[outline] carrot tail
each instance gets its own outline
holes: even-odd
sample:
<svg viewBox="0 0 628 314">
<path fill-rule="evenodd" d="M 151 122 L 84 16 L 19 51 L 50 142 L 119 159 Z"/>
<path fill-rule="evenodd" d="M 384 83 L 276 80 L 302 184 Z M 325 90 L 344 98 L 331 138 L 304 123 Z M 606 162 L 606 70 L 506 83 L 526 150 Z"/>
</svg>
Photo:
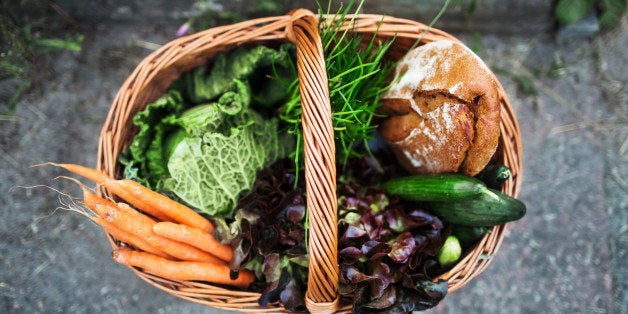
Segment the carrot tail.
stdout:
<svg viewBox="0 0 628 314">
<path fill-rule="evenodd" d="M 255 276 L 251 271 L 245 270 L 240 271 L 239 277 L 233 281 L 230 277 L 230 270 L 228 265 L 211 263 L 171 261 L 148 253 L 123 249 L 113 250 L 112 256 L 115 261 L 124 265 L 138 267 L 162 277 L 177 280 L 193 280 L 206 281 L 217 284 L 221 284 L 234 286 L 242 288 L 246 288 L 255 280 Z"/>
<path fill-rule="evenodd" d="M 230 246 L 222 244 L 218 241 L 210 234 L 202 230 L 184 225 L 168 222 L 160 222 L 153 225 L 153 232 L 161 236 L 177 241 L 189 244 L 204 251 L 216 256 L 225 262 L 229 262 L 233 256 L 233 252 Z"/>
</svg>

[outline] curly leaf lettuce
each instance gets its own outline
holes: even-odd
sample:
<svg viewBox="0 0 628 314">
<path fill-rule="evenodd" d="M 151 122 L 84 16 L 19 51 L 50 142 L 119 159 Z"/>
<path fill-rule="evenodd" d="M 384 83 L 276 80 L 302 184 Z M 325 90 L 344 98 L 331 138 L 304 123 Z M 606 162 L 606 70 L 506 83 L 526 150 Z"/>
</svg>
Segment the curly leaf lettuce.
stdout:
<svg viewBox="0 0 628 314">
<path fill-rule="evenodd" d="M 124 174 L 125 178 L 133 179 L 154 190 L 159 190 L 161 185 L 162 178 L 168 174 L 166 162 L 169 140 L 168 138 L 170 133 L 177 128 L 176 117 L 179 112 L 183 111 L 186 106 L 180 93 L 175 90 L 171 90 L 153 103 L 147 105 L 145 109 L 137 113 L 133 118 L 133 123 L 140 129 L 133 139 L 127 151 L 120 156 L 119 160 L 125 167 Z"/>
</svg>

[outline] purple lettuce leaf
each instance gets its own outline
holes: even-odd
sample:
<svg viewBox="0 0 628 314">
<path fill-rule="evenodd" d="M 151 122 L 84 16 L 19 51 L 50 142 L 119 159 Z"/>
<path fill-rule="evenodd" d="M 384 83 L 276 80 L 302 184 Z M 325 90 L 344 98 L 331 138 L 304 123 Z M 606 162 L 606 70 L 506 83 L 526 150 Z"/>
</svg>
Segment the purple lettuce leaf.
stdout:
<svg viewBox="0 0 628 314">
<path fill-rule="evenodd" d="M 391 247 L 388 243 L 370 240 L 362 245 L 361 250 L 364 256 L 368 260 L 374 260 L 387 255 L 391 251 Z"/>
<path fill-rule="evenodd" d="M 411 313 L 415 311 L 422 311 L 436 306 L 447 294 L 447 281 L 433 282 L 429 280 L 419 281 L 413 288 L 409 288 L 402 286 L 396 286 L 396 293 L 394 303 L 388 307 L 378 307 L 370 306 L 374 301 L 357 303 L 354 307 L 354 313 L 378 313 L 401 314 Z M 374 304 L 379 305 L 387 304 L 386 300 Z M 365 299 L 363 297 L 359 299 Z"/>
<path fill-rule="evenodd" d="M 364 174 L 375 176 L 381 180 L 383 174 L 372 168 L 373 164 L 366 160 L 359 160 L 340 176 L 338 189 L 339 229 L 339 261 L 341 274 L 339 291 L 343 296 L 354 298 L 354 312 L 390 312 L 405 313 L 412 310 L 428 308 L 438 303 L 447 291 L 441 292 L 442 285 L 430 286 L 422 282 L 431 280 L 429 276 L 438 273 L 431 262 L 449 234 L 449 228 L 437 217 L 430 214 L 421 203 L 403 201 L 396 197 L 389 198 L 377 185 L 381 181 L 373 180 Z"/>
<path fill-rule="evenodd" d="M 280 294 L 280 299 L 285 309 L 289 311 L 296 312 L 302 312 L 306 310 L 304 299 L 304 294 L 301 286 L 294 277 L 288 283 Z"/>
<path fill-rule="evenodd" d="M 382 291 L 381 295 L 364 304 L 358 305 L 364 309 L 375 310 L 384 310 L 389 308 L 395 304 L 397 298 L 396 294 L 397 290 L 394 286 L 389 286 L 383 291 Z"/>
<path fill-rule="evenodd" d="M 375 277 L 367 275 L 362 272 L 357 268 L 353 266 L 345 266 L 344 269 L 344 273 L 345 275 L 343 276 L 341 281 L 344 281 L 344 283 L 354 283 L 352 284 L 366 283 L 375 279 Z"/>
<path fill-rule="evenodd" d="M 365 259 L 364 255 L 360 249 L 356 247 L 345 247 L 339 251 L 340 260 L 342 264 L 352 265 L 353 264 L 361 259 Z"/>
<path fill-rule="evenodd" d="M 377 299 L 382 298 L 384 293 L 395 280 L 393 276 L 390 268 L 388 264 L 378 261 L 368 262 L 368 273 L 372 274 L 375 279 L 369 283 L 371 295 L 372 298 Z"/>
<path fill-rule="evenodd" d="M 263 273 L 265 278 L 266 284 L 265 290 L 262 292 L 258 302 L 261 306 L 266 306 L 270 303 L 278 301 L 280 297 L 280 293 L 287 284 L 289 280 L 289 276 L 282 271 L 281 258 L 278 253 L 272 253 L 265 256 L 263 268 Z"/>
<path fill-rule="evenodd" d="M 339 232 L 340 236 L 339 243 L 341 247 L 359 246 L 364 242 L 369 240 L 369 236 L 363 229 L 353 225 L 343 224 L 339 225 Z"/>
<path fill-rule="evenodd" d="M 416 242 L 414 238 L 410 232 L 404 232 L 392 241 L 389 243 L 391 247 L 391 252 L 387 255 L 396 263 L 403 264 L 407 263 L 410 258 L 411 254 L 415 252 L 416 248 Z"/>
</svg>

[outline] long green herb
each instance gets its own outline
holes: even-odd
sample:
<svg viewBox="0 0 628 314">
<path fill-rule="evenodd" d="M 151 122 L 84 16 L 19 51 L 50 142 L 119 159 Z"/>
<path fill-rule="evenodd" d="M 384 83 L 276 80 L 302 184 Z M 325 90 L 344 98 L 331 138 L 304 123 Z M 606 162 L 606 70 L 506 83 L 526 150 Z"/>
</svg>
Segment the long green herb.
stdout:
<svg viewBox="0 0 628 314">
<path fill-rule="evenodd" d="M 376 115 L 376 110 L 379 106 L 379 96 L 387 87 L 386 80 L 393 68 L 393 62 L 383 58 L 394 39 L 383 42 L 374 36 L 370 39 L 355 34 L 349 29 L 341 29 L 342 23 L 334 23 L 334 21 L 343 21 L 351 8 L 351 1 L 345 10 L 341 10 L 327 21 L 321 13 L 321 37 L 325 55 L 325 63 L 327 68 L 332 116 L 332 121 L 334 129 L 337 159 L 343 167 L 351 157 L 360 157 L 366 154 L 370 154 L 367 143 L 377 127 L 372 122 Z M 295 163 L 301 168 L 303 167 L 303 143 L 301 121 L 301 104 L 297 80 L 289 84 L 290 92 L 290 98 L 280 110 L 279 115 L 280 119 L 289 124 L 290 131 L 297 136 L 297 145 L 293 155 Z M 356 11 L 362 9 L 360 4 Z"/>
</svg>

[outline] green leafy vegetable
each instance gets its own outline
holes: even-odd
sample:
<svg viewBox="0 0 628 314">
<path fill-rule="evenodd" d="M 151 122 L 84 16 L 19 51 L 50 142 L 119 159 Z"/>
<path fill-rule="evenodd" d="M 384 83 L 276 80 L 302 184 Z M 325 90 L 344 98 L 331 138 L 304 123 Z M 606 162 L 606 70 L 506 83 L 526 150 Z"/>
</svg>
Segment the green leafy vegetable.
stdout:
<svg viewBox="0 0 628 314">
<path fill-rule="evenodd" d="M 171 177 L 165 181 L 165 188 L 173 192 L 188 203 L 201 211 L 210 215 L 221 215 L 230 216 L 241 192 L 250 188 L 255 180 L 257 170 L 265 167 L 279 156 L 283 155 L 282 147 L 277 136 L 277 119 L 272 119 L 263 124 L 251 124 L 240 129 L 232 128 L 229 135 L 208 132 L 202 137 L 192 137 L 186 138 L 178 144 L 168 163 L 168 167 Z"/>
<path fill-rule="evenodd" d="M 137 113 L 133 119 L 133 123 L 140 128 L 127 151 L 119 161 L 126 166 L 124 176 L 137 181 L 154 190 L 161 189 L 162 178 L 167 175 L 167 158 L 164 152 L 169 150 L 164 145 L 166 134 L 175 128 L 174 121 L 178 112 L 182 111 L 186 106 L 179 92 L 175 90 L 171 90 L 166 94 L 153 103 L 149 104 L 144 110 Z"/>
<path fill-rule="evenodd" d="M 292 148 L 292 137 L 279 131 L 278 118 L 266 119 L 256 110 L 267 111 L 272 104 L 286 97 L 286 89 L 282 87 L 283 82 L 268 78 L 278 73 L 291 72 L 292 50 L 288 44 L 276 49 L 260 46 L 250 49 L 239 48 L 230 54 L 219 54 L 207 75 L 204 67 L 185 74 L 177 81 L 173 83 L 168 93 L 134 116 L 133 123 L 140 128 L 128 150 L 119 160 L 125 165 L 125 177 L 137 180 L 155 190 L 164 190 L 172 192 L 182 200 L 203 213 L 228 216 L 232 214 L 239 194 L 252 186 L 258 170 L 287 155 L 287 148 Z"/>
<path fill-rule="evenodd" d="M 234 89 L 235 81 L 249 79 L 256 82 L 252 86 L 252 94 L 256 96 L 255 101 L 263 105 L 272 105 L 286 97 L 286 88 L 282 84 L 283 80 L 290 80 L 296 77 L 294 70 L 293 45 L 283 45 L 277 50 L 260 45 L 250 49 L 238 49 L 229 54 L 217 54 L 209 73 L 205 76 L 206 68 L 201 67 L 195 70 L 190 74 L 186 75 L 176 82 L 176 86 L 185 92 L 186 96 L 192 103 L 199 104 L 209 101 L 221 96 L 226 91 Z M 272 75 L 278 75 L 282 80 L 268 79 Z"/>
</svg>

